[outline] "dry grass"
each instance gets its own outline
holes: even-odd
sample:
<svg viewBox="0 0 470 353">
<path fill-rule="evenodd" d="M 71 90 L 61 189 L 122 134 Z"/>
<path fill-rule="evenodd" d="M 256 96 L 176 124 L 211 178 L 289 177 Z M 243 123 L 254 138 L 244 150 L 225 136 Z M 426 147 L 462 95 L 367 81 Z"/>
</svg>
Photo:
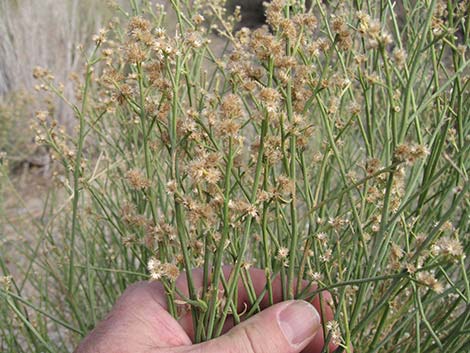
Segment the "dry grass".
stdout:
<svg viewBox="0 0 470 353">
<path fill-rule="evenodd" d="M 81 73 L 84 55 L 89 49 L 90 37 L 110 14 L 104 2 L 89 0 L 6 0 L 0 2 L 0 151 L 6 152 L 11 158 L 13 168 L 21 163 L 34 164 L 49 164 L 43 153 L 39 153 L 34 145 L 34 133 L 29 129 L 35 112 L 39 108 L 37 98 L 34 93 L 36 83 L 32 75 L 35 66 L 49 67 L 54 73 L 56 80 L 64 85 L 64 93 L 73 97 L 72 84 L 68 76 L 74 72 Z M 53 99 L 49 104 L 60 124 L 70 130 L 74 124 L 74 118 L 70 109 L 59 99 Z"/>
</svg>

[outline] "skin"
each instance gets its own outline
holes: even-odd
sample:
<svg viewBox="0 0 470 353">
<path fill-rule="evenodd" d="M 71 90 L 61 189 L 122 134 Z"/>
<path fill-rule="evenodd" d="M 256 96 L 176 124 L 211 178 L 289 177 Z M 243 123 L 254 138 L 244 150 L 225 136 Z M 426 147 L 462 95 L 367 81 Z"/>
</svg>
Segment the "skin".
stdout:
<svg viewBox="0 0 470 353">
<path fill-rule="evenodd" d="M 166 294 L 160 282 L 138 282 L 130 286 L 117 301 L 111 311 L 80 344 L 74 353 L 161 353 L 165 352 L 184 353 L 213 353 L 218 352 L 229 353 L 321 353 L 324 343 L 322 330 L 319 324 L 317 332 L 312 331 L 312 335 L 298 345 L 289 344 L 278 324 L 279 313 L 289 305 L 296 304 L 302 301 L 282 302 L 282 291 L 278 277 L 273 283 L 274 305 L 269 308 L 266 296 L 261 304 L 263 310 L 249 319 L 234 327 L 230 321 L 225 325 L 223 335 L 216 339 L 200 344 L 192 344 L 192 338 L 194 334 L 190 312 L 184 313 L 179 320 L 174 319 L 167 310 Z M 265 288 L 265 272 L 259 269 L 250 269 L 250 273 L 257 295 Z M 323 295 L 324 305 L 323 321 L 333 320 L 333 313 L 326 301 L 331 299 L 330 293 Z M 247 294 L 242 284 L 239 282 L 239 313 L 243 310 L 247 301 Z M 194 270 L 193 276 L 197 289 L 202 287 L 202 270 Z M 183 293 L 187 293 L 186 277 L 182 275 L 177 280 L 176 284 Z M 320 299 L 317 295 L 310 303 L 320 312 Z M 224 267 L 224 275 L 228 278 L 231 268 Z M 330 352 L 337 348 L 330 343 Z M 308 310 L 301 315 L 311 315 Z M 308 317 L 298 318 L 305 321 Z"/>
</svg>

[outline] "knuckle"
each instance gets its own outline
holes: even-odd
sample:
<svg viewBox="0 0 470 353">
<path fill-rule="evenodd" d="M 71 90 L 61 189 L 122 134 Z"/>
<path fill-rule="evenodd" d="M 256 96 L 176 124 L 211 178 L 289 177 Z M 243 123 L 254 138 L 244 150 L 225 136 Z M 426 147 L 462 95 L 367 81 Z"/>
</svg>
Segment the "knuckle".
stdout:
<svg viewBox="0 0 470 353">
<path fill-rule="evenodd" d="M 146 282 L 142 281 L 138 281 L 138 282 L 133 283 L 126 288 L 123 294 L 123 296 L 126 295 L 133 293 L 137 291 L 138 292 L 142 290 L 143 289 Z"/>
<path fill-rule="evenodd" d="M 243 346 L 242 352 L 255 353 L 268 353 L 264 348 L 264 346 L 260 340 L 261 335 L 260 335 L 258 330 L 255 326 L 251 325 L 244 325 L 239 327 L 241 339 Z"/>
<path fill-rule="evenodd" d="M 139 297 L 146 292 L 145 282 L 141 281 L 134 283 L 127 287 L 120 297 L 118 299 L 115 305 L 115 307 L 121 306 L 124 302 L 127 305 L 128 302 L 131 302 L 135 300 L 135 298 L 139 298 Z"/>
</svg>

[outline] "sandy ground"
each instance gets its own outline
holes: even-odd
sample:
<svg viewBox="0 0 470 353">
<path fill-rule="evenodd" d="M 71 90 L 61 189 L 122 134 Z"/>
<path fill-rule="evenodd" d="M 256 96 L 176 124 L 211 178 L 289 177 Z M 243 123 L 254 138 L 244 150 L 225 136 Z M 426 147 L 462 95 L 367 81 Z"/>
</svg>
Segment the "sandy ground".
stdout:
<svg viewBox="0 0 470 353">
<path fill-rule="evenodd" d="M 32 170 L 27 170 L 21 174 L 12 176 L 11 183 L 4 184 L 4 200 L 0 217 L 0 230 L 2 234 L 1 240 L 0 255 L 5 258 L 12 275 L 18 275 L 18 269 L 23 267 L 27 260 L 21 251 L 21 247 L 25 244 L 32 247 L 36 245 L 38 237 L 38 231 L 35 223 L 40 224 L 44 213 L 48 192 L 51 186 L 50 178 L 38 171 Z"/>
</svg>

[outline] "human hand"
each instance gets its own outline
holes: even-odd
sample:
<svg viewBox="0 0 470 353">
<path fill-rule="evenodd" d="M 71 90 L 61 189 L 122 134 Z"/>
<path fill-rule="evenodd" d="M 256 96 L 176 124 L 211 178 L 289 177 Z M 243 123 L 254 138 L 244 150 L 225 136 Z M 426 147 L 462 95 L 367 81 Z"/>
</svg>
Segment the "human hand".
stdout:
<svg viewBox="0 0 470 353">
<path fill-rule="evenodd" d="M 223 336 L 200 344 L 192 344 L 193 328 L 190 313 L 183 315 L 179 321 L 173 318 L 167 310 L 166 296 L 162 284 L 158 282 L 139 282 L 130 286 L 118 300 L 109 314 L 80 344 L 74 353 L 221 353 L 225 352 L 236 353 L 319 353 L 323 348 L 324 342 L 319 312 L 320 298 L 315 297 L 311 304 L 300 300 L 279 302 L 282 300 L 280 281 L 276 280 L 273 284 L 273 293 L 275 304 L 234 327 L 229 323 L 225 328 Z M 251 269 L 250 274 L 256 292 L 258 296 L 265 286 L 265 272 L 259 269 Z M 202 287 L 202 271 L 196 270 L 192 274 L 198 288 Z M 187 292 L 186 279 L 183 274 L 175 283 L 183 292 Z M 324 303 L 324 320 L 331 320 L 334 316 L 329 306 Z M 247 294 L 240 282 L 239 287 L 239 302 L 247 302 Z M 267 301 L 265 297 L 260 307 L 267 307 Z M 224 272 L 227 278 L 231 269 L 224 268 Z M 330 343 L 330 352 L 337 348 Z"/>
</svg>

